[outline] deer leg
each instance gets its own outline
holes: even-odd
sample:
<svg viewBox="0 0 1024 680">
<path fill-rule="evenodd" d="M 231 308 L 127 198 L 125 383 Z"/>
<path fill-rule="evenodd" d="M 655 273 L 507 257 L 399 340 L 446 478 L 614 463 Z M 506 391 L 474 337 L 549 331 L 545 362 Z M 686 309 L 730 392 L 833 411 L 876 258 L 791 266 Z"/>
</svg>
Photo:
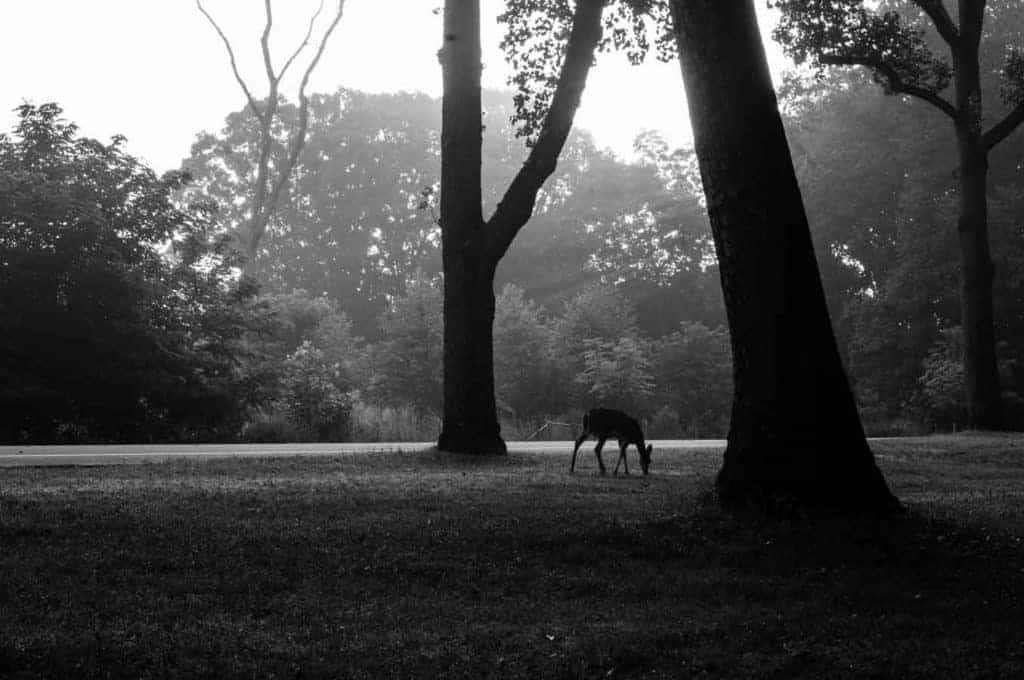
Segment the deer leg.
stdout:
<svg viewBox="0 0 1024 680">
<path fill-rule="evenodd" d="M 571 473 L 574 472 L 574 468 L 576 460 L 578 450 L 589 434 L 585 431 L 576 441 L 575 443 L 570 471 Z"/>
<path fill-rule="evenodd" d="M 615 470 L 613 474 L 617 474 L 618 469 L 620 463 L 624 465 L 625 474 L 629 476 L 628 466 L 628 462 L 626 454 L 628 445 L 620 440 L 619 444 L 620 448 L 620 454 L 619 459 L 617 462 Z"/>
<path fill-rule="evenodd" d="M 601 475 L 606 475 L 606 469 L 603 463 L 601 452 L 607 438 L 600 438 L 595 448 L 595 454 L 597 458 L 599 465 Z"/>
</svg>

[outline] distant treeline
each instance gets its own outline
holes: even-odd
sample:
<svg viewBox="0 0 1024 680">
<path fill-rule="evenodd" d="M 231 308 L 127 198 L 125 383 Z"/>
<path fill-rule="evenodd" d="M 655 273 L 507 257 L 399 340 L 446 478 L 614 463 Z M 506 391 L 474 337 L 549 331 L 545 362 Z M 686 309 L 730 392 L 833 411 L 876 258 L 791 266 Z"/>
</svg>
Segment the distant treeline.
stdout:
<svg viewBox="0 0 1024 680">
<path fill-rule="evenodd" d="M 182 170 L 159 177 L 125 151 L 119 138 L 108 144 L 81 138 L 55 105 L 24 106 L 16 130 L 0 139 L 0 325 L 4 330 L 0 385 L 0 438 L 7 442 L 322 439 L 429 439 L 436 436 L 440 393 L 441 312 L 436 208 L 440 102 L 420 94 L 372 95 L 345 90 L 312 98 L 309 139 L 287 196 L 243 279 L 234 231 L 247 214 L 247 182 L 255 163 L 255 122 L 245 111 L 229 115 L 223 131 L 200 136 Z M 507 438 L 527 435 L 549 421 L 575 423 L 580 412 L 596 404 L 619 406 L 643 416 L 653 436 L 722 436 L 727 427 L 731 397 L 729 347 L 714 255 L 692 152 L 669 148 L 654 132 L 639 136 L 633 164 L 597 148 L 586 133 L 574 133 L 532 219 L 500 266 L 495 345 L 498 397 Z M 925 110 L 885 99 L 872 83 L 847 73 L 818 81 L 788 81 L 781 97 L 837 335 L 869 433 L 900 433 L 959 427 L 963 412 L 952 153 L 944 130 Z M 991 224 L 1001 365 L 1011 425 L 1024 428 L 1024 330 L 1024 146 L 1007 145 L 991 158 Z M 487 186 L 502 187 L 525 155 L 508 124 L 507 96 L 488 92 L 484 167 Z"/>
</svg>

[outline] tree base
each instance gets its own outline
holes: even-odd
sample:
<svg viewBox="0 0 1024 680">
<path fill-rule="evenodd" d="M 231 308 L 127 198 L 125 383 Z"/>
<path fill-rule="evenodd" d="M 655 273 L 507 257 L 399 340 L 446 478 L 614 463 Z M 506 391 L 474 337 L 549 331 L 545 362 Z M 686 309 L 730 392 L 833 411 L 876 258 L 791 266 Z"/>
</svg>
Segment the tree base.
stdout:
<svg viewBox="0 0 1024 680">
<path fill-rule="evenodd" d="M 474 432 L 443 430 L 438 440 L 437 446 L 440 451 L 452 453 L 483 455 L 507 455 L 507 445 L 498 434 L 490 435 Z"/>
<path fill-rule="evenodd" d="M 716 479 L 716 489 L 719 500 L 724 506 L 747 508 L 774 515 L 811 514 L 892 514 L 902 512 L 902 506 L 889 489 L 869 450 L 862 449 L 842 451 L 817 449 L 810 451 L 787 447 L 767 446 L 763 449 L 739 451 L 731 444 L 725 455 L 725 462 Z"/>
</svg>

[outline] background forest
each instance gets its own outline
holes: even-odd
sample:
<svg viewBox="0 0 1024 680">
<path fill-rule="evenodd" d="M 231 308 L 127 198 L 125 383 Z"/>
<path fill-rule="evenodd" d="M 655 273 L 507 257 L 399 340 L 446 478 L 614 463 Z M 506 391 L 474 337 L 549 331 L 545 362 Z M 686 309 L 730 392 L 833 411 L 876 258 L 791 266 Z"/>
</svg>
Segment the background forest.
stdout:
<svg viewBox="0 0 1024 680">
<path fill-rule="evenodd" d="M 248 109 L 230 114 L 220 132 L 200 134 L 181 170 L 158 177 L 114 140 L 108 144 L 82 138 L 56 105 L 23 106 L 17 128 L 0 138 L 0 322 L 3 328 L 0 439 L 5 442 L 254 441 L 425 441 L 437 436 L 441 403 L 441 293 L 437 192 L 440 163 L 440 100 L 419 94 L 373 94 L 342 90 L 311 97 L 308 137 L 288 190 L 255 259 L 244 263 L 235 248 L 257 162 L 259 125 Z M 498 268 L 495 334 L 496 389 L 505 438 L 521 439 L 554 420 L 539 436 L 568 439 L 582 412 L 593 405 L 617 406 L 643 416 L 651 437 L 722 437 L 728 428 L 731 388 L 729 336 L 693 151 L 671 148 L 653 131 L 636 138 L 636 160 L 624 163 L 578 130 L 571 137 L 530 221 Z M 882 435 L 958 429 L 965 420 L 957 280 L 955 154 L 945 122 L 928 108 L 885 96 L 867 75 L 836 71 L 819 78 L 788 77 L 779 92 L 789 139 L 805 199 L 833 322 L 868 434 Z M 990 157 L 990 220 L 999 355 L 1009 427 L 1024 427 L 1024 324 L 1024 147 L 1007 143 Z M 510 125 L 511 94 L 485 92 L 484 209 L 491 209 L 526 154 Z M 297 111 L 285 101 L 275 158 L 283 159 Z"/>
</svg>

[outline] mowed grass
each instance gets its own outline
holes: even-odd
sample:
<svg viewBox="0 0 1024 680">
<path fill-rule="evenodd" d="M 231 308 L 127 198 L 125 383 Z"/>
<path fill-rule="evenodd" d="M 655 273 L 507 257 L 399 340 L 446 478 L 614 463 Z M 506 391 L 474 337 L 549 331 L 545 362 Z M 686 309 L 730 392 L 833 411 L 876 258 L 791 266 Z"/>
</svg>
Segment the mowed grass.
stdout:
<svg viewBox="0 0 1024 680">
<path fill-rule="evenodd" d="M 82 468 L 25 468 L 0 470 L 0 677 L 164 677 L 395 677 L 540 678 L 611 677 L 1024 678 L 1024 436 L 962 436 L 880 441 L 873 446 L 892 486 L 909 510 L 907 517 L 875 520 L 807 519 L 769 520 L 721 511 L 709 497 L 721 451 L 656 450 L 651 476 L 599 477 L 589 444 L 574 476 L 568 475 L 569 451 L 513 455 L 496 461 L 418 452 L 324 458 L 236 459 Z"/>
</svg>

